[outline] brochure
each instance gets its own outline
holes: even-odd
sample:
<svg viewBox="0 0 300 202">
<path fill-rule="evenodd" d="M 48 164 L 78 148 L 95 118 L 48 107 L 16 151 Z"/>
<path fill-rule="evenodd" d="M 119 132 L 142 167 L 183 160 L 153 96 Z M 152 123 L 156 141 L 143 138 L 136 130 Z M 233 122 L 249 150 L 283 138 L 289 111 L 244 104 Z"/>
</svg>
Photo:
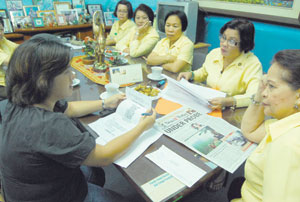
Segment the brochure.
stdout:
<svg viewBox="0 0 300 202">
<path fill-rule="evenodd" d="M 141 114 L 145 112 L 151 108 L 152 100 L 143 94 L 139 93 L 132 89 L 127 87 L 126 90 L 126 95 L 127 99 L 120 103 L 116 110 L 116 112 L 103 118 L 101 118 L 94 122 L 88 125 L 90 128 L 96 132 L 99 137 L 96 139 L 96 143 L 102 145 L 106 144 L 115 138 L 127 132 L 136 126 L 141 118 Z M 153 127 L 146 131 L 135 141 L 124 155 L 118 159 L 115 163 L 123 167 L 127 167 L 139 156 L 154 142 L 163 134 Z"/>
<path fill-rule="evenodd" d="M 142 64 L 134 64 L 132 65 L 128 65 L 112 67 L 109 68 L 110 78 L 110 82 L 112 83 L 116 83 L 120 85 L 133 83 L 142 82 L 143 80 Z"/>
</svg>

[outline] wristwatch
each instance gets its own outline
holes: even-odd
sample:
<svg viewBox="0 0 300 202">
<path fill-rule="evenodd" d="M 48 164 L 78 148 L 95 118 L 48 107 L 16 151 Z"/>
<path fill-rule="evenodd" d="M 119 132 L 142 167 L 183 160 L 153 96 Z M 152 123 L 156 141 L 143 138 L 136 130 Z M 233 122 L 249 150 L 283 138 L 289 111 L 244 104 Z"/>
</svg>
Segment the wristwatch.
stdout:
<svg viewBox="0 0 300 202">
<path fill-rule="evenodd" d="M 256 105 L 260 105 L 262 103 L 259 101 L 257 101 L 253 98 L 255 98 L 255 94 L 254 93 L 251 97 L 251 100 L 252 104 Z"/>
</svg>

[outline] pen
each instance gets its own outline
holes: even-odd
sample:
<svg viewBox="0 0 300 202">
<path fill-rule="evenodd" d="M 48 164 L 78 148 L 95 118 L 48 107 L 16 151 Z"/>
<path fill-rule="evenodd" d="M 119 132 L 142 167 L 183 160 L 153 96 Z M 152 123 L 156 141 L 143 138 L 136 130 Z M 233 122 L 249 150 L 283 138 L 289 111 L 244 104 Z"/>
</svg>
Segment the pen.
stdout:
<svg viewBox="0 0 300 202">
<path fill-rule="evenodd" d="M 143 113 L 140 115 L 145 116 L 151 116 L 153 114 L 151 113 Z"/>
</svg>

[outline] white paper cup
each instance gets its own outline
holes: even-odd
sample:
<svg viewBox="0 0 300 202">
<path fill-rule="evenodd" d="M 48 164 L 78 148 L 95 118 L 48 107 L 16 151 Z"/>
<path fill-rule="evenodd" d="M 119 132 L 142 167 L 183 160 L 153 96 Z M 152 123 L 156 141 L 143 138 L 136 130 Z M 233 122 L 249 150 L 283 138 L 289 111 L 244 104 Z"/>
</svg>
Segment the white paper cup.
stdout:
<svg viewBox="0 0 300 202">
<path fill-rule="evenodd" d="M 163 68 L 158 66 L 153 66 L 152 68 L 151 66 L 152 74 L 153 78 L 157 79 L 161 78 L 161 76 Z"/>
<path fill-rule="evenodd" d="M 107 98 L 119 93 L 119 84 L 113 83 L 108 83 L 110 84 L 106 84 L 105 87 L 107 94 Z"/>
</svg>

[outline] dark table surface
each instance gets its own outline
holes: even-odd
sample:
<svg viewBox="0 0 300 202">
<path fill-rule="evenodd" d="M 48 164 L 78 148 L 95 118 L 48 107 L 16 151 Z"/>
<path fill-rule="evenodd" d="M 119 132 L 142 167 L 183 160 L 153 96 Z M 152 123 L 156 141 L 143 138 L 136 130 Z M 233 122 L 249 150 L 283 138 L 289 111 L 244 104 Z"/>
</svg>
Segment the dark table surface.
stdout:
<svg viewBox="0 0 300 202">
<path fill-rule="evenodd" d="M 148 160 L 145 156 L 146 154 L 156 150 L 162 145 L 166 146 L 194 164 L 207 172 L 208 173 L 190 188 L 185 189 L 167 201 L 172 201 L 180 197 L 182 197 L 201 187 L 206 182 L 221 171 L 219 167 L 212 169 L 204 163 L 203 158 L 199 155 L 186 147 L 166 136 L 162 136 L 153 144 L 136 160 L 127 168 L 117 167 L 125 177 L 143 197 L 147 201 L 151 201 L 143 191 L 140 186 L 154 178 L 166 172 Z M 92 100 L 99 99 L 100 94 L 105 91 L 104 86 L 95 83 L 91 81 L 78 71 L 74 69 L 77 78 L 80 79 L 80 84 L 74 88 L 73 95 L 67 100 Z M 239 128 L 240 128 L 240 124 L 245 108 L 235 110 L 227 109 L 222 112 L 222 115 L 225 120 Z M 141 58 L 133 58 L 127 57 L 130 64 L 134 64 L 138 63 L 142 64 L 144 81 L 141 83 L 155 85 L 158 83 L 148 80 L 147 76 L 151 71 L 150 66 L 146 65 L 144 60 Z M 96 113 L 79 119 L 85 125 L 94 121 L 100 118 L 99 113 Z M 162 73 L 176 79 L 177 74 L 165 71 Z M 124 91 L 124 87 L 119 90 Z"/>
</svg>

